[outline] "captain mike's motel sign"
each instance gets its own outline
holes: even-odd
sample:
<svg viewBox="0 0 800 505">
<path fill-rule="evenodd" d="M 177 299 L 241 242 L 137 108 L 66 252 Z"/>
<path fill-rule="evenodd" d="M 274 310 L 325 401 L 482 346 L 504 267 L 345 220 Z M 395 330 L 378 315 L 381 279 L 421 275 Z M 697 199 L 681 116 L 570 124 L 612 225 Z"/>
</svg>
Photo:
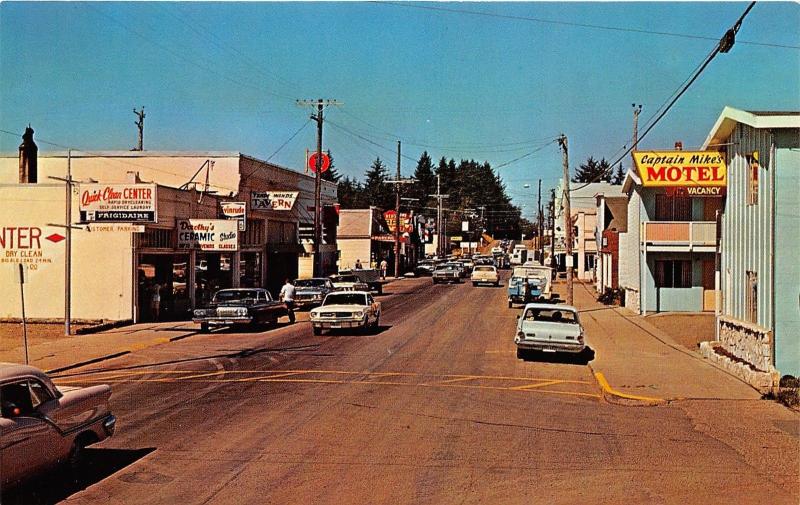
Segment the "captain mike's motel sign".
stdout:
<svg viewBox="0 0 800 505">
<path fill-rule="evenodd" d="M 638 173 L 644 187 L 660 187 L 669 188 L 669 194 L 691 196 L 724 196 L 727 185 L 727 169 L 724 153 L 709 151 L 638 151 L 633 153 Z"/>
</svg>

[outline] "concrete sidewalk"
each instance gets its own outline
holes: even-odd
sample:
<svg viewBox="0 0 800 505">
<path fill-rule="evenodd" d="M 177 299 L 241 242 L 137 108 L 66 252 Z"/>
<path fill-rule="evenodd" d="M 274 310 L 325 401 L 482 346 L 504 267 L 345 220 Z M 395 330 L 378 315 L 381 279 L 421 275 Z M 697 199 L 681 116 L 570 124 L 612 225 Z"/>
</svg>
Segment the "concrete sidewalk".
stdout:
<svg viewBox="0 0 800 505">
<path fill-rule="evenodd" d="M 45 339 L 36 339 L 29 329 L 29 364 L 48 372 L 57 372 L 125 355 L 143 349 L 172 342 L 199 334 L 199 326 L 189 321 L 171 321 L 173 322 L 143 323 L 114 328 L 102 332 Z M 0 352 L 0 362 L 25 363 L 25 352 L 21 337 L 11 346 L 5 346 Z M 402 289 L 405 280 L 410 278 L 394 278 L 388 277 L 384 296 L 390 295 L 397 289 Z M 296 322 L 307 322 L 309 318 L 309 311 L 295 311 Z M 286 322 L 285 316 L 279 321 Z"/>
<path fill-rule="evenodd" d="M 748 385 L 711 364 L 698 353 L 687 349 L 642 317 L 624 308 L 606 306 L 596 301 L 593 286 L 576 283 L 574 287 L 574 303 L 581 311 L 581 319 L 586 331 L 587 344 L 595 350 L 595 358 L 590 364 L 593 370 L 602 374 L 612 389 L 623 394 L 667 400 L 690 399 L 760 399 L 760 393 Z M 562 280 L 554 289 L 560 293 L 566 292 L 566 287 Z"/>
</svg>

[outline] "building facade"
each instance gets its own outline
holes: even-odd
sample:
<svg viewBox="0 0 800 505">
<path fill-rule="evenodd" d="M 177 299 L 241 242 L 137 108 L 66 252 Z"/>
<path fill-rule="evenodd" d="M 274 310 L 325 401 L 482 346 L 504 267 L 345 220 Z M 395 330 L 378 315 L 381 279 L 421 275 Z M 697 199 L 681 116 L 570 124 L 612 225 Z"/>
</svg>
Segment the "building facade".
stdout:
<svg viewBox="0 0 800 505">
<path fill-rule="evenodd" d="M 717 319 L 718 342 L 731 354 L 763 372 L 800 375 L 800 263 L 796 257 L 800 246 L 800 112 L 749 112 L 726 107 L 709 134 L 704 146 L 724 146 L 729 166 L 729 180 L 727 202 L 721 226 L 722 232 L 720 251 L 722 302 Z"/>
<path fill-rule="evenodd" d="M 619 285 L 619 234 L 627 231 L 627 198 L 622 192 L 622 186 L 616 186 L 614 190 L 610 190 L 607 194 L 596 194 L 597 208 L 596 245 L 598 252 L 596 271 L 596 289 L 600 294 L 610 289 L 617 289 Z"/>
<path fill-rule="evenodd" d="M 27 291 L 37 300 L 26 307 L 31 317 L 38 319 L 64 318 L 66 255 L 71 258 L 71 316 L 78 320 L 149 320 L 153 317 L 149 301 L 156 286 L 161 293 L 161 319 L 184 319 L 192 309 L 205 303 L 216 289 L 241 286 L 266 287 L 276 294 L 285 277 L 310 276 L 313 264 L 310 244 L 300 242 L 300 230 L 314 227 L 314 178 L 237 152 L 176 152 L 118 151 L 91 153 L 51 153 L 35 156 L 36 170 L 21 169 L 30 164 L 29 155 L 23 153 L 24 142 L 19 156 L 0 156 L 0 247 L 3 255 L 30 253 L 18 249 L 8 238 L 19 229 L 35 230 L 43 236 L 62 237 L 54 241 L 40 239 L 37 245 L 43 261 L 28 273 Z M 106 186 L 116 188 L 126 184 L 152 186 L 154 191 L 155 219 L 135 226 L 87 224 L 80 210 L 85 187 Z M 193 226 L 231 226 L 223 212 L 223 204 L 237 204 L 243 209 L 241 228 L 229 233 L 236 243 L 227 250 L 181 241 L 182 232 Z M 323 268 L 333 272 L 336 258 L 335 221 L 329 220 L 325 242 L 320 246 Z M 0 318 L 13 319 L 21 317 L 19 300 L 9 291 L 0 297 Z M 66 250 L 65 231 L 67 196 L 65 177 L 68 171 L 75 182 L 70 198 L 72 231 L 70 252 Z M 323 214 L 329 217 L 336 201 L 336 185 L 322 181 Z M 10 259 L 0 269 L 0 281 L 12 283 L 17 261 Z"/>
</svg>

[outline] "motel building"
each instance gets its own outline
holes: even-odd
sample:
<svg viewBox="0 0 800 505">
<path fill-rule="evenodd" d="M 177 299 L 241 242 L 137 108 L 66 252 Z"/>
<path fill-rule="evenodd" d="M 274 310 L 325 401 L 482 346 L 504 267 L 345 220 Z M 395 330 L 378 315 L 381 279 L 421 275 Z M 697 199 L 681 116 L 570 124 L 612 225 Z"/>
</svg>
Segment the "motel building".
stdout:
<svg viewBox="0 0 800 505">
<path fill-rule="evenodd" d="M 25 133 L 18 155 L 0 155 L 0 285 L 19 286 L 19 264 L 24 264 L 25 313 L 30 320 L 57 320 L 65 318 L 67 260 L 70 264 L 71 320 L 76 321 L 153 321 L 151 301 L 157 285 L 161 300 L 160 320 L 189 319 L 192 309 L 204 305 L 217 289 L 232 287 L 266 287 L 276 296 L 284 279 L 313 276 L 314 177 L 234 152 L 157 152 L 153 151 L 57 152 L 39 154 L 30 127 Z M 323 273 L 332 273 L 336 267 L 335 220 L 336 185 L 322 180 L 321 193 L 325 241 L 319 246 Z M 21 314 L 20 291 L 5 288 L 0 296 L 0 320 L 19 320 Z M 70 233 L 66 229 L 68 197 L 71 208 Z M 70 194 L 65 180 L 69 172 L 74 183 Z"/>
<path fill-rule="evenodd" d="M 635 168 L 627 173 L 622 190 L 627 196 L 627 231 L 619 234 L 619 286 L 625 290 L 625 306 L 639 313 L 676 311 L 689 312 L 715 311 L 717 292 L 717 256 L 718 232 L 717 219 L 723 208 L 727 177 L 724 154 L 714 150 L 698 152 L 676 150 L 672 151 L 634 151 Z"/>
<path fill-rule="evenodd" d="M 722 299 L 717 316 L 717 342 L 701 343 L 701 352 L 744 380 L 763 390 L 775 386 L 782 375 L 800 376 L 800 262 L 797 255 L 800 250 L 800 112 L 752 112 L 725 107 L 705 141 L 704 147 L 721 146 L 726 155 L 728 167 L 728 188 L 726 206 L 721 225 L 720 272 Z M 713 347 L 720 347 L 737 359 L 719 358 Z"/>
</svg>

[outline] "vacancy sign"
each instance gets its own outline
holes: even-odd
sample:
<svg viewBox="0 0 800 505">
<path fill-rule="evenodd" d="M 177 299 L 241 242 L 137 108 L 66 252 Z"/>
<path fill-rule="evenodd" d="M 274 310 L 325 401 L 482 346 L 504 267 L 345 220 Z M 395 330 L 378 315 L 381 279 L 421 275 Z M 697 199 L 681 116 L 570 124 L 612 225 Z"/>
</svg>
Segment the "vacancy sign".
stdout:
<svg viewBox="0 0 800 505">
<path fill-rule="evenodd" d="M 109 184 L 79 184 L 79 200 L 80 222 L 85 223 L 157 223 L 157 197 L 155 184 L 141 184 L 111 183 Z"/>
</svg>

